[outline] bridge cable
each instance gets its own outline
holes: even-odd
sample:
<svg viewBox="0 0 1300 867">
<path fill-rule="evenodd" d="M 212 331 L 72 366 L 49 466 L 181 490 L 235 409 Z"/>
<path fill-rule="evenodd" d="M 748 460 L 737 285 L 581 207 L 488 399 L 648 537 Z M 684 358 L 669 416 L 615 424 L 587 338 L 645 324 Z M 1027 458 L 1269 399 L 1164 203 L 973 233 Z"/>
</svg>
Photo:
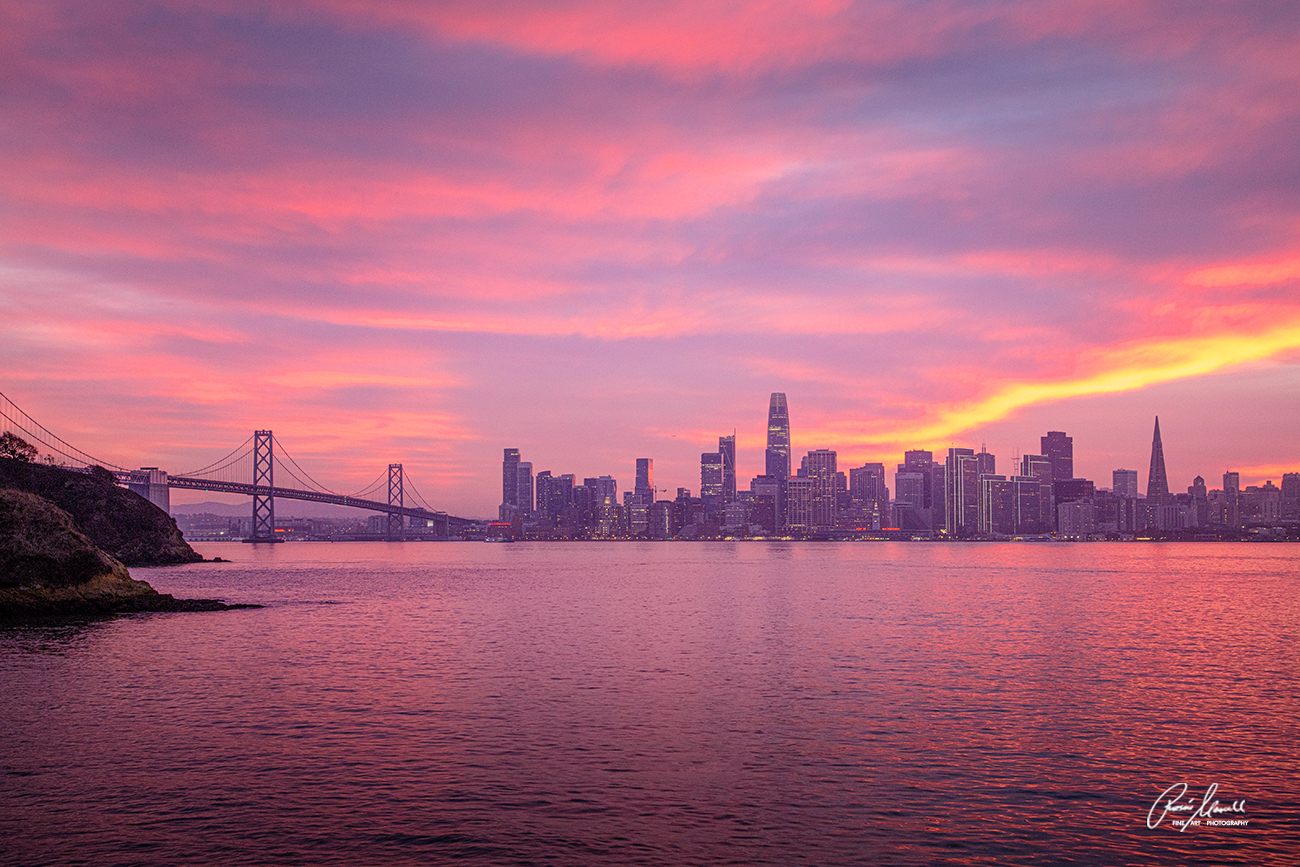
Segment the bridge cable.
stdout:
<svg viewBox="0 0 1300 867">
<path fill-rule="evenodd" d="M 404 474 L 404 485 L 410 487 L 416 499 L 427 512 L 436 513 L 438 511 L 431 507 L 429 503 L 420 493 L 414 483 L 413 479 L 409 476 Z"/>
<path fill-rule="evenodd" d="M 274 442 L 278 449 L 278 454 L 287 459 L 290 465 L 297 469 L 312 484 L 316 486 L 317 492 L 324 493 L 336 496 L 343 496 L 318 482 L 307 473 L 293 458 L 277 437 L 273 437 Z M 289 471 L 291 476 L 298 478 L 292 471 Z M 301 484 L 302 479 L 298 479 Z"/>
<path fill-rule="evenodd" d="M 175 474 L 186 477 L 195 477 L 205 473 L 217 473 L 247 456 L 239 453 L 254 439 L 251 434 L 244 442 L 229 453 L 211 464 L 200 469 L 188 472 Z M 228 460 L 238 454 L 234 461 Z"/>
<path fill-rule="evenodd" d="M 21 431 L 32 437 L 48 449 L 74 461 L 90 466 L 96 465 L 125 472 L 126 468 L 96 458 L 68 443 L 43 426 L 24 411 L 5 395 L 0 392 L 0 415 Z"/>
</svg>

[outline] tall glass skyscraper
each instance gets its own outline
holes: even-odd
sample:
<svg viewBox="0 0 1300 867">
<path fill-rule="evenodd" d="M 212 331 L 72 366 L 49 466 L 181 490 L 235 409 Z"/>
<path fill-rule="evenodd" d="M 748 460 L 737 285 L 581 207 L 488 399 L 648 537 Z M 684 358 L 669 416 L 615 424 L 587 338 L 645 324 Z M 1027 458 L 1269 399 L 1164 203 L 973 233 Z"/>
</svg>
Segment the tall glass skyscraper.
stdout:
<svg viewBox="0 0 1300 867">
<path fill-rule="evenodd" d="M 735 452 L 736 438 L 734 434 L 730 436 L 719 437 L 719 452 L 723 460 L 723 469 L 722 490 L 724 502 L 729 504 L 737 499 L 736 472 L 736 461 Z"/>
<path fill-rule="evenodd" d="M 767 438 L 766 461 L 766 474 L 784 481 L 790 479 L 791 467 L 791 436 L 787 402 L 785 393 L 772 393 L 770 400 Z"/>
</svg>

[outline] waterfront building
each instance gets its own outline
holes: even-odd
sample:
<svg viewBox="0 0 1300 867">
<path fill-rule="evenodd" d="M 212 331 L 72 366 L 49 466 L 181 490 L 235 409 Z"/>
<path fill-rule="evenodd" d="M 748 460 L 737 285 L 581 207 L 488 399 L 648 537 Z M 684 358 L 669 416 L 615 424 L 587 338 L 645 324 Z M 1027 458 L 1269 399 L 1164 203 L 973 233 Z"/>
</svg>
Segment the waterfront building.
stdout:
<svg viewBox="0 0 1300 867">
<path fill-rule="evenodd" d="M 1009 535 L 1014 533 L 1012 487 L 1005 475 L 991 474 L 986 473 L 979 476 L 980 492 L 979 503 L 978 532 L 983 535 Z"/>
<path fill-rule="evenodd" d="M 979 487 L 979 460 L 972 448 L 949 448 L 945 466 L 945 531 L 950 537 L 963 538 L 976 532 L 978 527 Z"/>
<path fill-rule="evenodd" d="M 1093 501 L 1089 499 L 1083 499 L 1062 503 L 1057 505 L 1059 527 L 1058 533 L 1061 537 L 1073 539 L 1087 539 L 1096 534 L 1098 530 Z"/>
<path fill-rule="evenodd" d="M 787 505 L 786 530 L 794 534 L 806 534 L 814 531 L 814 479 L 806 477 L 795 477 L 786 481 Z"/>
<path fill-rule="evenodd" d="M 836 495 L 837 455 L 836 450 L 818 449 L 807 453 L 801 463 L 800 477 L 813 480 L 811 515 L 809 526 L 816 531 L 834 528 L 836 521 Z"/>
<path fill-rule="evenodd" d="M 1045 490 L 1051 490 L 1044 487 L 1039 477 L 1032 475 L 1017 475 L 1009 478 L 1011 506 L 1012 511 L 1011 518 L 1012 532 L 1019 534 L 1040 534 L 1050 532 L 1052 528 L 1044 521 L 1041 500 Z"/>
<path fill-rule="evenodd" d="M 536 503 L 535 518 L 545 529 L 555 525 L 555 516 L 552 512 L 552 483 L 553 479 L 551 471 L 543 471 L 536 474 L 534 478 L 534 491 Z"/>
<path fill-rule="evenodd" d="M 777 508 L 781 500 L 782 483 L 780 479 L 766 474 L 754 477 L 750 484 L 750 490 L 753 500 L 753 508 L 750 521 L 766 532 L 775 532 L 779 527 Z"/>
<path fill-rule="evenodd" d="M 1034 477 L 1038 479 L 1040 487 L 1038 500 L 1040 512 L 1039 520 L 1044 529 L 1040 532 L 1052 532 L 1056 527 L 1053 487 L 1053 479 L 1050 459 L 1044 455 L 1023 455 L 1021 460 L 1020 475 L 1024 477 Z"/>
<path fill-rule="evenodd" d="M 849 469 L 849 499 L 853 508 L 861 511 L 863 515 L 873 515 L 872 529 L 878 529 L 891 523 L 890 502 L 890 493 L 886 483 L 885 471 L 883 463 L 867 463 L 860 467 Z"/>
</svg>

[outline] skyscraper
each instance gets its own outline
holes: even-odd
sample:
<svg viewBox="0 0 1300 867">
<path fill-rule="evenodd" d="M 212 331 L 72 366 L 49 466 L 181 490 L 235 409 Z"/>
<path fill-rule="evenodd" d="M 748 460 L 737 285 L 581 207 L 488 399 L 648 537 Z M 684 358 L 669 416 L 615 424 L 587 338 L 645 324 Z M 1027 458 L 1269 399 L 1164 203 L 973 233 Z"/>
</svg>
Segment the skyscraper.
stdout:
<svg viewBox="0 0 1300 867">
<path fill-rule="evenodd" d="M 766 461 L 766 474 L 784 480 L 789 480 L 791 471 L 791 436 L 787 402 L 785 393 L 772 393 L 770 400 L 767 438 Z"/>
<path fill-rule="evenodd" d="M 1120 468 L 1112 472 L 1112 485 L 1113 491 L 1117 496 L 1131 499 L 1138 497 L 1138 471 Z"/>
<path fill-rule="evenodd" d="M 723 493 L 723 456 L 717 452 L 701 454 L 701 498 L 706 516 L 711 517 L 721 509 L 724 504 Z"/>
<path fill-rule="evenodd" d="M 977 529 L 979 492 L 978 482 L 979 474 L 979 464 L 973 448 L 949 448 L 945 466 L 945 530 L 950 537 L 966 537 Z"/>
<path fill-rule="evenodd" d="M 1022 457 L 1020 476 L 1025 477 L 1035 476 L 1039 481 L 1040 488 L 1038 499 L 1040 511 L 1039 520 L 1046 531 L 1054 530 L 1056 522 L 1055 517 L 1054 498 L 1051 461 L 1046 455 L 1024 455 Z"/>
<path fill-rule="evenodd" d="M 737 497 L 735 448 L 736 444 L 736 438 L 734 434 L 730 436 L 719 437 L 719 452 L 723 460 L 723 498 L 725 503 L 730 503 L 735 501 Z"/>
<path fill-rule="evenodd" d="M 519 475 L 519 450 L 515 448 L 505 448 L 506 455 L 500 463 L 500 505 L 505 506 L 519 506 L 519 494 L 516 489 L 517 479 Z M 507 515 L 505 520 L 510 520 Z"/>
<path fill-rule="evenodd" d="M 1074 478 L 1072 437 L 1061 431 L 1049 431 L 1046 436 L 1040 437 L 1041 454 L 1047 457 L 1051 465 L 1052 471 L 1052 480 L 1056 482 L 1068 480 Z"/>
<path fill-rule="evenodd" d="M 1162 502 L 1168 498 L 1169 492 L 1158 417 L 1155 420 L 1148 480 L 1147 499 L 1157 502 Z"/>
<path fill-rule="evenodd" d="M 534 494 L 534 482 L 532 470 L 532 462 L 521 462 L 517 463 L 516 484 L 516 491 L 517 501 L 515 508 L 518 513 L 526 517 L 531 516 L 533 512 Z"/>
<path fill-rule="evenodd" d="M 635 483 L 633 491 L 635 502 L 649 504 L 654 501 L 654 484 L 653 459 L 647 458 L 636 458 L 636 466 Z"/>
<path fill-rule="evenodd" d="M 831 529 L 835 526 L 836 510 L 836 492 L 837 454 L 834 450 L 818 449 L 808 453 L 802 462 L 800 477 L 812 479 L 811 498 L 811 511 L 808 523 L 810 529 L 817 530 Z"/>
</svg>

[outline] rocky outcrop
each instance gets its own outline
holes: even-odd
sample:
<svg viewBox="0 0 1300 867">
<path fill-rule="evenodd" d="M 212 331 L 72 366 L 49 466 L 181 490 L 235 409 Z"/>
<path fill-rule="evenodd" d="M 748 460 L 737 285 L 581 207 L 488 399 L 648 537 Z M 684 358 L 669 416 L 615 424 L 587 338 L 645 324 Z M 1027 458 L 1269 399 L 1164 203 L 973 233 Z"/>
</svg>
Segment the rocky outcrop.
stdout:
<svg viewBox="0 0 1300 867">
<path fill-rule="evenodd" d="M 9 458 L 0 458 L 0 488 L 11 488 L 34 494 L 52 503 L 69 514 L 79 530 L 104 552 L 128 566 L 146 566 L 167 565 L 201 561 L 202 557 L 189 546 L 171 517 L 141 496 L 118 486 L 109 472 L 97 467 L 86 473 Z"/>
<path fill-rule="evenodd" d="M 210 611 L 249 606 L 230 606 L 215 600 L 178 600 L 167 594 L 159 594 L 146 582 L 131 579 L 125 565 L 99 548 L 76 526 L 71 515 L 50 502 L 25 491 L 0 488 L 0 620 L 22 620 L 50 616 L 90 616 L 143 611 Z"/>
</svg>

